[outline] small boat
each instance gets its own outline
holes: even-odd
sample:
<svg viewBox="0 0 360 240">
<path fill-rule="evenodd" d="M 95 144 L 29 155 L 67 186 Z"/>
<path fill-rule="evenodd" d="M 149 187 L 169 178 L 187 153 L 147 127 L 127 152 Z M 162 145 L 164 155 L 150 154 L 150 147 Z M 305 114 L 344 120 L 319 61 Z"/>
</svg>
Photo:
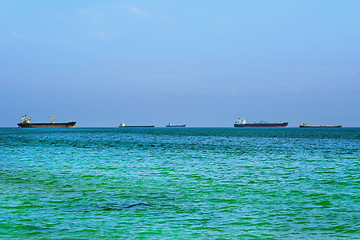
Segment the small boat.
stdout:
<svg viewBox="0 0 360 240">
<path fill-rule="evenodd" d="M 152 128 L 156 126 L 153 125 L 136 125 L 130 126 L 130 125 L 128 126 L 124 124 L 126 123 L 122 123 L 118 126 L 120 127 L 133 128 Z"/>
<path fill-rule="evenodd" d="M 167 127 L 186 127 L 186 124 L 174 124 L 170 123 L 165 126 Z"/>
<path fill-rule="evenodd" d="M 302 124 L 298 126 L 301 128 L 340 128 L 343 126 L 341 125 L 320 125 L 316 126 L 312 125 L 309 125 L 305 123 Z"/>
<path fill-rule="evenodd" d="M 77 123 L 70 120 L 70 121 L 66 123 L 56 123 L 54 118 L 52 117 L 50 117 L 50 123 L 30 123 L 31 117 L 26 117 L 28 116 L 24 115 L 21 120 L 20 123 L 16 124 L 21 128 L 75 128 L 75 124 Z"/>
<path fill-rule="evenodd" d="M 234 127 L 286 127 L 288 126 L 288 122 L 276 123 L 269 123 L 265 121 L 261 121 L 258 123 L 247 123 L 245 119 L 240 118 L 234 123 Z"/>
</svg>

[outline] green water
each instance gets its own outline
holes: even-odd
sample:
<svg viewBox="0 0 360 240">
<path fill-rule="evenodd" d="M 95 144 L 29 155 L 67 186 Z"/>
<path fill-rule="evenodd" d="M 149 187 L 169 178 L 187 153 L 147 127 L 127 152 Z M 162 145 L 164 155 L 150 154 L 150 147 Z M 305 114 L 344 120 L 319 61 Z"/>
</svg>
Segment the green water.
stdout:
<svg viewBox="0 0 360 240">
<path fill-rule="evenodd" d="M 360 239 L 360 128 L 324 129 L 237 129 L 233 128 L 133 129 L 113 128 L 35 129 L 0 128 L 0 239 L 232 239 Z"/>
</svg>

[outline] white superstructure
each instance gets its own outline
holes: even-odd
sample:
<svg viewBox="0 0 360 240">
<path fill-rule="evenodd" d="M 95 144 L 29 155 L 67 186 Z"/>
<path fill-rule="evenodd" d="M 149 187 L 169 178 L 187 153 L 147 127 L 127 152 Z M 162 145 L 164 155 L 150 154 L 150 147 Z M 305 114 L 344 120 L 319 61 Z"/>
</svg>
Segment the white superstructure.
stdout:
<svg viewBox="0 0 360 240">
<path fill-rule="evenodd" d="M 238 118 L 238 120 L 234 123 L 237 124 L 245 124 L 246 122 L 246 120 L 242 118 Z"/>
</svg>

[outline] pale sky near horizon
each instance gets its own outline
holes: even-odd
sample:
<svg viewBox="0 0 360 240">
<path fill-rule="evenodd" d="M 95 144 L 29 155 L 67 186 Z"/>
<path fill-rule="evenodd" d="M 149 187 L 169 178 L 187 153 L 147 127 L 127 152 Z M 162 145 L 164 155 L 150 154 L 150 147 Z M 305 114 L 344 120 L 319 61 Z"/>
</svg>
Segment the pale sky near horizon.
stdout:
<svg viewBox="0 0 360 240">
<path fill-rule="evenodd" d="M 168 123 L 184 123 L 194 127 L 231 127 L 238 117 L 243 117 L 249 122 L 267 121 L 272 122 L 288 121 L 293 128 L 304 122 L 311 124 L 340 124 L 351 127 L 360 125 L 360 1 L 355 0 L 339 1 L 329 0 L 259 1 L 232 0 L 224 1 L 95 1 L 90 0 L 66 1 L 52 1 L 0 0 L 0 127 L 15 127 L 24 113 L 32 117 L 32 122 L 49 122 L 49 116 L 54 116 L 57 122 L 72 120 L 78 122 L 77 127 L 117 127 L 120 123 L 164 126 Z"/>
</svg>

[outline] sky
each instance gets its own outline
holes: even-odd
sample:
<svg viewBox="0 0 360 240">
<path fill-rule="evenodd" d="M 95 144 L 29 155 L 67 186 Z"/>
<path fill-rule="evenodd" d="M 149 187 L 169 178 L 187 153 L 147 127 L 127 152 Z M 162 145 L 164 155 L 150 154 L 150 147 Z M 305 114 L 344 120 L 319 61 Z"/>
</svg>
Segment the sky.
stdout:
<svg viewBox="0 0 360 240">
<path fill-rule="evenodd" d="M 168 123 L 183 123 L 190 127 L 232 127 L 237 118 L 242 117 L 249 122 L 267 121 L 272 122 L 288 121 L 291 128 L 303 123 L 316 124 L 341 124 L 348 127 L 360 127 L 360 0 L 337 1 L 331 0 L 274 0 L 176 1 L 169 0 L 107 1 L 81 0 L 74 1 L 22 0 L 0 0 L 0 127 L 15 127 L 25 113 L 32 118 L 32 122 L 50 122 L 49 115 L 59 122 L 76 121 L 78 127 L 117 127 L 120 123 L 164 126 Z"/>
</svg>

